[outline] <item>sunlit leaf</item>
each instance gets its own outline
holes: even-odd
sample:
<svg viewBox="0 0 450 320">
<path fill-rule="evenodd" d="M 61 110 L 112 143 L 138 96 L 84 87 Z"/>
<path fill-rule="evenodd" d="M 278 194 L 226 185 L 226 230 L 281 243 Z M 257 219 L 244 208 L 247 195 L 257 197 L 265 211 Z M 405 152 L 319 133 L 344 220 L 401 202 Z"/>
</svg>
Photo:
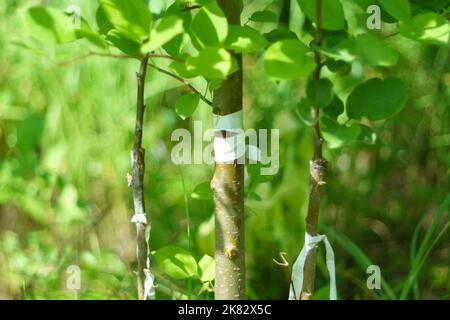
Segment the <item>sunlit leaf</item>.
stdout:
<svg viewBox="0 0 450 320">
<path fill-rule="evenodd" d="M 122 34 L 131 39 L 140 43 L 149 36 L 152 22 L 152 15 L 145 3 L 141 0 L 99 0 L 101 4 L 106 16 L 111 24 Z"/>
<path fill-rule="evenodd" d="M 416 16 L 410 20 L 405 22 L 400 25 L 400 34 L 414 40 L 430 44 L 441 45 L 448 46 L 450 34 L 450 26 L 449 21 L 439 14 L 433 13 L 423 13 Z"/>
<path fill-rule="evenodd" d="M 177 279 L 186 279 L 193 276 L 198 274 L 197 262 L 193 256 L 185 249 L 173 246 L 166 246 L 154 252 L 153 255 L 162 271 L 171 277 Z"/>
<path fill-rule="evenodd" d="M 199 50 L 205 47 L 219 47 L 226 39 L 228 32 L 228 22 L 223 12 L 216 2 L 212 2 L 201 8 L 191 23 L 190 30 L 191 37 L 194 44 Z"/>
<path fill-rule="evenodd" d="M 198 263 L 199 272 L 201 281 L 204 282 L 213 281 L 215 278 L 215 261 L 212 257 L 208 255 L 204 255 L 200 260 Z"/>
<path fill-rule="evenodd" d="M 144 44 L 141 49 L 141 53 L 148 53 L 160 48 L 175 37 L 183 32 L 183 20 L 176 16 L 169 16 L 163 18 L 158 24 L 151 32 L 149 41 Z"/>
<path fill-rule="evenodd" d="M 259 32 L 252 28 L 247 26 L 241 26 L 229 25 L 229 32 L 227 38 L 225 42 L 225 47 L 232 50 L 236 52 L 250 52 L 255 51 L 262 48 L 267 44 L 266 40 Z"/>
<path fill-rule="evenodd" d="M 277 79 L 293 79 L 308 76 L 315 68 L 315 61 L 308 47 L 298 40 L 286 39 L 275 43 L 268 48 L 264 60 L 266 73 L 271 77 Z"/>
<path fill-rule="evenodd" d="M 236 61 L 227 50 L 220 48 L 205 48 L 200 52 L 198 56 L 194 57 L 189 57 L 186 61 L 188 71 L 196 72 L 206 78 L 212 80 L 221 80 L 226 79 L 228 75 L 236 71 L 238 67 Z"/>
</svg>

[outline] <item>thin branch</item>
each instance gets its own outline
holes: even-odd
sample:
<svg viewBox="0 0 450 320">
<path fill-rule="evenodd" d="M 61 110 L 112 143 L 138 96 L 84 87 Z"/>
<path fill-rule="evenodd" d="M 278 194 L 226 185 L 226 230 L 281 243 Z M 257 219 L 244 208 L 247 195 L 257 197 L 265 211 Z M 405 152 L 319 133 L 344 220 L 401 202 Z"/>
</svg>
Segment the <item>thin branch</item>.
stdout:
<svg viewBox="0 0 450 320">
<path fill-rule="evenodd" d="M 193 92 L 199 95 L 202 100 L 207 104 L 210 106 L 214 106 L 213 105 L 212 101 L 209 100 L 200 92 L 185 79 L 177 75 L 159 67 L 153 64 L 149 63 L 148 65 L 154 69 L 175 79 L 179 81 L 185 85 Z"/>
<path fill-rule="evenodd" d="M 203 6 L 198 5 L 194 5 L 192 6 L 188 6 L 181 9 L 180 8 L 180 12 L 184 12 L 194 10 L 199 9 Z"/>
<path fill-rule="evenodd" d="M 393 37 L 400 34 L 399 33 L 398 31 L 396 32 L 392 32 L 394 33 L 388 34 L 383 36 L 382 39 L 387 39 Z"/>
<path fill-rule="evenodd" d="M 313 106 L 311 112 L 314 124 L 313 129 L 313 139 L 314 153 L 313 158 L 310 162 L 310 191 L 309 196 L 308 211 L 306 219 L 306 232 L 313 236 L 317 234 L 318 219 L 319 215 L 321 192 L 326 183 L 325 180 L 328 162 L 322 157 L 322 146 L 324 141 L 321 134 L 319 119 L 320 113 L 318 106 Z M 312 297 L 314 290 L 316 263 L 316 250 L 314 249 L 308 252 L 304 268 L 304 279 L 301 297 L 302 300 L 308 300 Z M 319 80 L 322 67 L 321 57 L 319 49 L 323 39 L 322 26 L 322 0 L 316 0 L 316 21 L 315 50 L 315 60 L 317 65 L 313 75 L 313 80 Z"/>
<path fill-rule="evenodd" d="M 145 79 L 147 71 L 148 58 L 144 57 L 141 61 L 141 65 L 140 70 L 137 74 L 137 104 L 134 143 L 133 149 L 131 151 L 132 176 L 131 185 L 133 192 L 134 214 L 132 221 L 136 226 L 136 238 L 138 267 L 137 276 L 138 300 L 145 300 L 145 279 L 146 275 L 145 271 L 148 267 L 147 262 L 149 250 L 146 235 L 146 231 L 149 226 L 146 217 L 145 209 L 144 190 L 145 153 L 145 151 L 142 147 L 143 121 L 145 112 L 144 97 Z"/>
<path fill-rule="evenodd" d="M 155 58 L 168 59 L 180 62 L 184 62 L 184 60 L 180 58 L 162 54 L 154 54 L 138 55 L 116 54 L 96 52 L 89 52 L 87 53 L 79 56 L 69 60 L 60 62 L 57 64 L 63 66 L 72 64 L 84 59 L 91 57 L 97 56 L 102 57 L 106 57 L 120 59 L 136 59 L 140 60 L 144 58 Z"/>
</svg>

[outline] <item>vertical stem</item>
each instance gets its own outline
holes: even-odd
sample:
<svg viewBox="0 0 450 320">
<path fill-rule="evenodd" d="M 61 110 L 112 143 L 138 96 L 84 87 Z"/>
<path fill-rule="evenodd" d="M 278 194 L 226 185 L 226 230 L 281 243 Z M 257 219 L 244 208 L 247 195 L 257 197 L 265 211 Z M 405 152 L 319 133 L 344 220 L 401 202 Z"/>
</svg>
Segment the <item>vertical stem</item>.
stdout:
<svg viewBox="0 0 450 320">
<path fill-rule="evenodd" d="M 216 265 L 215 298 L 219 300 L 233 300 L 244 299 L 245 289 L 245 262 L 244 239 L 244 165 L 236 161 L 232 163 L 216 163 L 214 176 L 211 182 L 211 186 L 214 193 L 215 209 L 215 255 Z M 224 116 L 242 110 L 242 90 L 243 80 L 241 55 L 233 55 L 238 62 L 239 70 L 228 77 L 214 93 L 213 112 L 217 115 Z M 217 0 L 230 24 L 240 24 L 240 0 Z M 223 137 L 227 136 L 227 130 L 216 134 Z"/>
<path fill-rule="evenodd" d="M 310 189 L 308 211 L 306 219 L 306 232 L 313 236 L 317 234 L 317 229 L 320 205 L 321 190 L 326 184 L 325 179 L 327 168 L 327 161 L 323 159 L 322 152 L 323 139 L 321 134 L 319 120 L 320 112 L 318 107 L 314 106 L 311 111 L 314 124 L 313 129 L 313 141 L 314 153 L 313 158 L 310 162 Z M 311 299 L 314 289 L 316 262 L 316 248 L 308 252 L 305 264 L 304 271 L 304 279 L 301 300 L 307 300 Z M 315 42 L 317 46 L 320 46 L 322 41 L 322 0 L 316 0 L 316 29 Z M 317 66 L 313 75 L 313 80 L 319 80 L 322 66 L 321 57 L 320 53 L 316 50 L 315 55 L 315 59 Z"/>
<path fill-rule="evenodd" d="M 146 235 L 146 229 L 150 227 L 147 223 L 145 216 L 144 183 L 145 157 L 145 151 L 142 146 L 143 121 L 145 108 L 144 101 L 144 93 L 145 79 L 147 70 L 148 58 L 144 56 L 141 60 L 140 70 L 137 74 L 137 104 L 135 130 L 134 145 L 131 151 L 132 173 L 132 181 L 131 186 L 133 191 L 134 213 L 133 221 L 136 225 L 137 258 L 138 266 L 137 277 L 138 299 L 144 300 L 145 269 L 147 268 L 148 250 L 148 245 Z"/>
</svg>

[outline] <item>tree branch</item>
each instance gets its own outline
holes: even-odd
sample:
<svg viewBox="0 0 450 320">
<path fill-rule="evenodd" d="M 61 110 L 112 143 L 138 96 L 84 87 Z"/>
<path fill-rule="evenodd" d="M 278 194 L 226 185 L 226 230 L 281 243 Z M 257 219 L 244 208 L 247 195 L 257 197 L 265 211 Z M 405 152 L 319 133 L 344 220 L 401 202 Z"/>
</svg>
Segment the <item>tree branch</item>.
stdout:
<svg viewBox="0 0 450 320">
<path fill-rule="evenodd" d="M 168 59 L 180 62 L 184 62 L 184 60 L 180 58 L 162 54 L 154 54 L 138 55 L 116 54 L 96 52 L 89 52 L 87 53 L 79 56 L 69 60 L 60 62 L 57 64 L 62 66 L 66 65 L 69 65 L 85 59 L 91 57 L 97 56 L 102 57 L 106 57 L 120 59 L 136 59 L 140 60 L 145 58 L 149 59 L 150 58 L 155 58 Z"/>
<path fill-rule="evenodd" d="M 149 250 L 146 235 L 146 229 L 151 227 L 146 219 L 144 193 L 145 150 L 142 147 L 143 122 L 145 109 L 144 100 L 144 92 L 146 72 L 147 72 L 148 56 L 141 59 L 141 65 L 139 73 L 137 73 L 137 104 L 134 143 L 133 149 L 131 151 L 132 177 L 132 181 L 131 185 L 133 192 L 134 212 L 134 216 L 132 220 L 136 225 L 137 258 L 138 266 L 137 276 L 138 300 L 144 300 L 145 269 L 147 269 L 148 251 Z"/>
<path fill-rule="evenodd" d="M 213 105 L 212 101 L 209 100 L 192 85 L 185 79 L 177 75 L 159 67 L 153 64 L 149 63 L 148 65 L 159 72 L 160 72 L 169 76 L 179 81 L 185 85 L 193 92 L 199 95 L 202 100 L 207 104 L 210 106 L 214 106 Z"/>
<path fill-rule="evenodd" d="M 215 300 L 240 300 L 245 299 L 245 226 L 244 203 L 244 164 L 237 159 L 233 162 L 216 162 L 214 175 L 211 182 L 211 187 L 214 193 L 215 213 L 215 268 L 216 272 L 215 287 Z M 213 113 L 219 116 L 224 116 L 243 110 L 243 87 L 242 54 L 233 54 L 238 63 L 238 71 L 229 76 L 214 93 L 214 102 Z M 230 25 L 240 25 L 240 11 L 239 0 L 219 0 L 218 3 L 224 12 Z M 231 131 L 223 130 L 215 134 L 223 137 L 229 136 Z"/>
<path fill-rule="evenodd" d="M 197 5 L 191 5 L 193 6 L 188 6 L 181 9 L 180 8 L 180 12 L 184 12 L 192 10 L 200 9 L 203 6 Z"/>
<path fill-rule="evenodd" d="M 313 129 L 313 139 L 314 153 L 313 158 L 310 162 L 310 189 L 308 211 L 306 221 L 306 232 L 313 236 L 317 234 L 317 229 L 320 205 L 321 190 L 326 184 L 325 180 L 328 162 L 322 157 L 322 146 L 324 141 L 321 134 L 319 119 L 320 113 L 318 106 L 313 106 L 311 112 L 314 124 Z M 316 262 L 316 248 L 309 251 L 306 260 L 304 270 L 304 279 L 301 297 L 302 301 L 311 299 L 314 289 Z M 316 0 L 316 27 L 315 44 L 318 49 L 321 45 L 323 36 L 322 31 L 322 0 Z M 315 60 L 317 65 L 313 75 L 313 80 L 319 80 L 322 67 L 321 57 L 320 53 L 316 48 L 315 53 Z"/>
</svg>

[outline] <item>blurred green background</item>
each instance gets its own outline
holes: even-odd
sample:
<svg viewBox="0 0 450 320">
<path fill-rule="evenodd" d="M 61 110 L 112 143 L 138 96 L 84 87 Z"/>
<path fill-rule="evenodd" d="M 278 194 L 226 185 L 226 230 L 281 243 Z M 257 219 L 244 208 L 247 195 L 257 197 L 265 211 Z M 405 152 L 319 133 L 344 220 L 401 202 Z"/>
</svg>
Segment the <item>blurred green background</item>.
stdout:
<svg viewBox="0 0 450 320">
<path fill-rule="evenodd" d="M 126 175 L 130 170 L 129 151 L 132 145 L 135 113 L 135 75 L 139 62 L 95 57 L 62 67 L 57 63 L 86 52 L 90 49 L 83 41 L 54 48 L 29 41 L 21 17 L 28 6 L 45 3 L 63 9 L 70 4 L 81 5 L 83 16 L 94 26 L 96 1 L 57 1 L 7 0 L 0 3 L 0 299 L 135 299 L 135 254 L 131 191 L 127 186 Z M 450 62 L 448 49 L 416 44 L 399 36 L 390 39 L 403 58 L 395 69 L 364 70 L 356 64 L 351 74 L 339 80 L 341 90 L 348 90 L 356 80 L 379 75 L 396 75 L 408 83 L 410 96 L 407 106 L 400 115 L 387 121 L 370 124 L 379 138 L 374 145 L 356 144 L 333 150 L 326 149 L 326 157 L 331 163 L 321 214 L 320 230 L 327 233 L 335 249 L 339 299 L 366 299 L 389 298 L 384 290 L 368 290 L 366 268 L 368 263 L 379 265 L 386 282 L 398 296 L 411 269 L 411 250 L 418 246 L 449 192 L 450 144 Z M 309 185 L 308 165 L 312 152 L 310 128 L 297 118 L 295 107 L 304 93 L 305 81 L 274 82 L 265 78 L 261 53 L 244 57 L 246 128 L 280 128 L 280 172 L 270 180 L 259 184 L 253 189 L 263 201 L 254 198 L 246 200 L 246 229 L 247 293 L 249 299 L 287 299 L 289 285 L 289 269 L 275 264 L 280 252 L 286 252 L 287 260 L 292 263 L 302 247 Z M 205 254 L 213 255 L 213 201 L 191 198 L 195 186 L 211 179 L 213 167 L 208 165 L 176 166 L 171 162 L 171 133 L 178 128 L 192 128 L 192 122 L 179 119 L 173 107 L 177 97 L 187 91 L 174 80 L 151 70 L 146 83 L 147 108 L 144 133 L 146 156 L 145 194 L 148 212 L 152 219 L 151 251 L 170 244 L 189 249 L 197 260 Z M 420 299 L 450 299 L 450 237 L 447 231 L 438 241 L 426 257 L 409 297 Z M 197 298 L 212 298 L 208 292 L 197 295 L 197 284 L 168 278 L 159 272 L 157 263 L 151 260 L 157 279 L 157 299 L 191 296 L 192 291 Z M 328 278 L 322 249 L 318 263 L 316 299 L 326 298 Z M 71 291 L 66 288 L 67 267 L 78 264 L 81 270 L 81 290 Z M 193 118 L 211 124 L 211 109 L 206 105 L 200 105 Z M 262 5 L 264 1 L 248 1 L 248 10 Z M 270 9 L 282 12 L 282 1 L 275 1 Z M 448 218 L 448 214 L 439 222 L 440 230 Z M 205 88 L 205 83 L 196 81 L 197 88 Z M 189 223 L 192 239 L 186 236 Z"/>
</svg>

